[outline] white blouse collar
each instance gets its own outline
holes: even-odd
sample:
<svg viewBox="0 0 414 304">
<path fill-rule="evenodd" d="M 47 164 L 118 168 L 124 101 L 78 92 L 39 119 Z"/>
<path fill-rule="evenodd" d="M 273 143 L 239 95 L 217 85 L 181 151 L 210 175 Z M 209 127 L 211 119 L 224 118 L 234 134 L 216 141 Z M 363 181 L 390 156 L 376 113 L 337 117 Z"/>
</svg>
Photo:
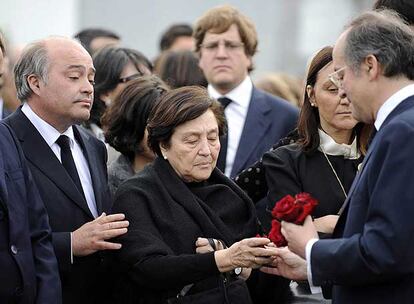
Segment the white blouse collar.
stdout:
<svg viewBox="0 0 414 304">
<path fill-rule="evenodd" d="M 329 155 L 341 155 L 345 157 L 343 158 L 350 159 L 357 159 L 361 156 L 357 148 L 357 141 L 356 136 L 353 141 L 350 145 L 346 144 L 339 144 L 335 142 L 333 138 L 326 133 L 320 129 L 318 129 L 319 136 L 320 140 L 320 145 L 317 149 Z"/>
</svg>

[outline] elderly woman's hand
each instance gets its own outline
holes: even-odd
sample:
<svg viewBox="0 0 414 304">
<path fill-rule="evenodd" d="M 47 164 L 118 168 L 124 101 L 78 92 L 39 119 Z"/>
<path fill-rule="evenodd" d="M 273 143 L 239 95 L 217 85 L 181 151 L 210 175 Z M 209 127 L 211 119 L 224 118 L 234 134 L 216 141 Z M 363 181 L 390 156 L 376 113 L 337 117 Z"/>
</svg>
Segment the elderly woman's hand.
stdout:
<svg viewBox="0 0 414 304">
<path fill-rule="evenodd" d="M 267 248 L 265 246 L 269 244 L 270 240 L 266 238 L 249 238 L 235 243 L 229 248 L 221 250 L 215 252 L 215 258 L 217 266 L 220 272 L 227 272 L 239 267 L 248 268 L 258 268 L 267 264 L 271 264 L 277 254 L 277 250 L 271 247 Z"/>
<path fill-rule="evenodd" d="M 214 249 L 207 238 L 203 238 L 199 237 L 196 241 L 196 253 L 206 253 L 214 251 Z M 216 250 L 220 250 L 224 249 L 222 242 L 216 239 L 211 239 L 211 241 L 213 241 L 215 245 Z"/>
</svg>

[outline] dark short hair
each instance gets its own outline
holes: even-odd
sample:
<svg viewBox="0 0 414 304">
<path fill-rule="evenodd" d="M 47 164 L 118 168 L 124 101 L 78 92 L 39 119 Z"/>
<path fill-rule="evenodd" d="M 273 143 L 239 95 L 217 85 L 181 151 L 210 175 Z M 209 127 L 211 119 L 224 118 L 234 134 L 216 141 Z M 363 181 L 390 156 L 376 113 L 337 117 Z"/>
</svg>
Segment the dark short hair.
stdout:
<svg viewBox="0 0 414 304">
<path fill-rule="evenodd" d="M 96 38 L 103 37 L 111 38 L 115 39 L 120 40 L 120 36 L 113 32 L 109 30 L 100 28 L 89 28 L 81 31 L 76 34 L 75 34 L 74 38 L 78 39 L 87 51 L 92 55 L 91 44 L 92 40 Z"/>
<path fill-rule="evenodd" d="M 189 86 L 171 90 L 163 95 L 160 100 L 154 108 L 151 114 L 147 125 L 148 133 L 148 145 L 158 156 L 162 156 L 160 148 L 160 144 L 168 148 L 170 144 L 170 140 L 176 127 L 186 122 L 197 118 L 209 110 L 213 112 L 217 120 L 219 131 L 219 135 L 223 135 L 225 131 L 225 119 L 222 107 L 218 101 L 210 97 L 206 89 L 201 87 L 193 86 Z"/>
<path fill-rule="evenodd" d="M 377 0 L 372 8 L 377 9 L 391 9 L 397 12 L 401 17 L 405 19 L 406 22 L 411 25 L 414 25 L 414 1 L 410 0 Z"/>
<path fill-rule="evenodd" d="M 224 5 L 213 8 L 209 10 L 197 20 L 194 30 L 194 36 L 196 43 L 196 52 L 200 52 L 201 45 L 207 32 L 211 32 L 217 34 L 224 33 L 234 24 L 237 26 L 241 39 L 244 45 L 244 50 L 246 55 L 253 57 L 257 51 L 258 39 L 256 30 L 253 22 L 246 16 L 241 13 L 234 7 L 228 5 Z M 253 66 L 249 67 L 249 71 L 253 70 Z"/>
<path fill-rule="evenodd" d="M 191 37 L 193 33 L 193 29 L 192 29 L 191 25 L 185 24 L 172 24 L 162 35 L 160 41 L 160 50 L 163 51 L 168 50 L 174 43 L 177 38 L 182 37 Z"/>
<path fill-rule="evenodd" d="M 130 61 L 142 75 L 143 74 L 142 67 L 143 66 L 147 68 L 152 72 L 152 63 L 139 51 L 133 49 L 118 47 L 106 47 L 96 52 L 93 58 L 93 63 L 96 70 L 94 92 L 94 101 L 91 113 L 91 117 L 89 121 L 94 123 L 100 126 L 100 119 L 106 108 L 105 104 L 100 100 L 100 96 L 115 89 L 119 82 L 120 77 L 123 70 Z"/>
<path fill-rule="evenodd" d="M 175 88 L 186 86 L 195 85 L 206 87 L 208 83 L 205 77 L 203 72 L 199 66 L 199 59 L 194 52 L 190 51 L 166 51 L 161 57 L 159 63 L 159 75 L 170 87 Z"/>
<path fill-rule="evenodd" d="M 132 161 L 136 155 L 142 152 L 139 146 L 143 139 L 149 115 L 152 110 L 154 105 L 163 94 L 167 92 L 169 88 L 162 80 L 152 74 L 151 76 L 144 76 L 130 82 L 124 89 L 115 99 L 110 105 L 102 117 L 102 123 L 104 130 L 105 139 L 107 143 L 127 157 Z"/>
</svg>

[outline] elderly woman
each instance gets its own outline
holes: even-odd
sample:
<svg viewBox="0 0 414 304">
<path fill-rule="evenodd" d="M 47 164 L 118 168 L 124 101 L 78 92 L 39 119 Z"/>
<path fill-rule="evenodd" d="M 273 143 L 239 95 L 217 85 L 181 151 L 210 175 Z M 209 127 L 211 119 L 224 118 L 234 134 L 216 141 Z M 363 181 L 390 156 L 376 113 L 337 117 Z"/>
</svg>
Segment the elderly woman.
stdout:
<svg viewBox="0 0 414 304">
<path fill-rule="evenodd" d="M 155 154 L 148 148 L 147 141 L 148 134 L 146 130 L 147 122 L 149 115 L 152 110 L 154 105 L 164 93 L 168 91 L 168 87 L 162 80 L 155 76 L 143 76 L 130 82 L 108 107 L 102 118 L 102 125 L 104 130 L 105 140 L 108 144 L 116 150 L 121 153 L 108 167 L 108 181 L 110 190 L 113 195 L 121 183 L 143 169 L 145 165 L 153 161 Z"/>
<path fill-rule="evenodd" d="M 199 87 L 184 87 L 167 92 L 158 103 L 148 121 L 149 145 L 158 157 L 135 176 L 121 185 L 116 193 L 113 212 L 124 212 L 130 223 L 129 232 L 121 238 L 122 248 L 117 255 L 126 274 L 121 281 L 120 302 L 125 301 L 123 297 L 128 297 L 130 301 L 141 301 L 145 303 L 251 303 L 250 297 L 258 303 L 266 303 L 274 294 L 278 287 L 271 276 L 252 270 L 272 261 L 275 249 L 265 247 L 270 241 L 265 238 L 255 238 L 258 228 L 254 206 L 241 189 L 215 168 L 220 146 L 219 138 L 225 125 L 222 109 L 218 102 L 210 98 L 205 90 Z M 250 296 L 244 278 L 252 281 Z M 272 284 L 258 292 L 256 288 L 263 287 L 266 279 Z"/>
</svg>

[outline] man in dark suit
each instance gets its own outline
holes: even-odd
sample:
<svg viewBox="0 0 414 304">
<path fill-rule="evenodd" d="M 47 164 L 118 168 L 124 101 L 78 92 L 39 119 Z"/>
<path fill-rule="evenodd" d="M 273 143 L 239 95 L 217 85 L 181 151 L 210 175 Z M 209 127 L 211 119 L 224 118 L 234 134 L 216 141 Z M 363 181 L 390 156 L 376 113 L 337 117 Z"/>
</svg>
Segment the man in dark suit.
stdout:
<svg viewBox="0 0 414 304">
<path fill-rule="evenodd" d="M 0 303 L 48 303 L 52 304 L 61 303 L 61 287 L 56 259 L 51 240 L 51 233 L 46 211 L 26 163 L 21 149 L 7 126 L 0 122 L 0 270 Z"/>
<path fill-rule="evenodd" d="M 15 67 L 15 80 L 19 99 L 23 101 L 23 106 L 5 120 L 15 132 L 20 142 L 48 213 L 53 234 L 53 243 L 58 261 L 62 286 L 64 303 L 95 303 L 104 301 L 108 290 L 105 284 L 111 280 L 106 273 L 106 260 L 102 250 L 118 250 L 122 245 L 106 240 L 126 233 L 128 224 L 123 214 L 105 215 L 110 211 L 111 203 L 107 184 L 106 153 L 105 145 L 76 125 L 88 119 L 92 103 L 94 75 L 95 71 L 90 55 L 77 41 L 62 37 L 53 37 L 30 44 L 24 51 Z"/>
<path fill-rule="evenodd" d="M 298 110 L 287 102 L 283 100 L 272 96 L 254 87 L 248 73 L 253 69 L 252 59 L 257 50 L 257 36 L 254 25 L 249 19 L 231 6 L 220 6 L 207 11 L 197 22 L 194 31 L 194 35 L 196 42 L 196 49 L 200 58 L 199 64 L 209 82 L 208 89 L 210 95 L 220 101 L 225 108 L 228 130 L 227 136 L 221 139 L 221 149 L 218 160 L 217 165 L 226 175 L 233 178 L 242 170 L 256 161 L 277 142 L 288 134 L 296 125 Z"/>
<path fill-rule="evenodd" d="M 52 304 L 61 303 L 61 288 L 56 260 L 51 241 L 51 233 L 46 211 L 25 161 L 23 153 L 11 131 L 5 124 L 0 123 L 0 270 L 0 303 L 48 303 Z M 2 62 L 4 49 L 2 41 L 0 36 L 0 66 Z"/>
<path fill-rule="evenodd" d="M 334 239 L 319 240 L 310 217 L 300 226 L 283 222 L 282 230 L 289 244 L 289 249 L 307 260 L 307 268 L 297 259 L 283 249 L 273 272 L 298 279 L 299 272 L 315 285 L 326 287 L 332 286 L 332 297 L 335 303 L 412 303 L 414 298 L 414 244 L 411 237 L 414 232 L 414 189 L 412 185 L 414 178 L 414 162 L 412 156 L 414 145 L 414 33 L 396 14 L 390 11 L 366 13 L 354 19 L 337 41 L 333 54 L 333 61 L 336 72 L 330 75 L 330 79 L 338 86 L 341 94 L 350 100 L 353 114 L 357 120 L 367 123 L 374 123 L 376 133 L 360 170 L 349 192 L 344 211 L 340 217 L 334 232 Z"/>
</svg>

